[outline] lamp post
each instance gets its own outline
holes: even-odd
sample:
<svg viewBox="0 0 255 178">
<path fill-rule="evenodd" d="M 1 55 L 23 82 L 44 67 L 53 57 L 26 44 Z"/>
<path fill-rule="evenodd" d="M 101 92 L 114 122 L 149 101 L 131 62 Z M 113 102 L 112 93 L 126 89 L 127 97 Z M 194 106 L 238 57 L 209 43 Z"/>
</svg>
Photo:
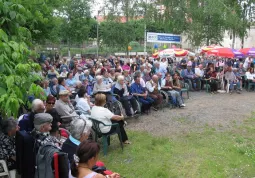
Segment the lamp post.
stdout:
<svg viewBox="0 0 255 178">
<path fill-rule="evenodd" d="M 245 47 L 244 46 L 244 35 L 246 30 L 246 26 L 245 22 L 246 16 L 247 5 L 248 5 L 247 1 L 242 1 L 241 4 L 243 12 L 243 29 L 241 43 L 241 48 Z"/>
<path fill-rule="evenodd" d="M 99 38 L 98 40 L 99 36 L 99 20 L 98 22 L 99 13 L 101 12 L 99 9 L 97 16 L 97 20 L 96 18 L 97 22 L 97 60 L 99 56 Z"/>
</svg>

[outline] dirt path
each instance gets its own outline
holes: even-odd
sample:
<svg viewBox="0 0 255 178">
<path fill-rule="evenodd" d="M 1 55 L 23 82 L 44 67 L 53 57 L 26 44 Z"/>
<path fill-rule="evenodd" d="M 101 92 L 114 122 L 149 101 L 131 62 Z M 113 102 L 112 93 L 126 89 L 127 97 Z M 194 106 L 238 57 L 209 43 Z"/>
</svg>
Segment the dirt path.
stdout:
<svg viewBox="0 0 255 178">
<path fill-rule="evenodd" d="M 216 129 L 220 131 L 231 129 L 234 125 L 242 123 L 246 119 L 251 115 L 251 112 L 255 110 L 255 92 L 248 92 L 250 93 L 244 91 L 242 94 L 238 94 L 234 93 L 232 95 L 228 94 L 218 94 L 214 95 L 203 92 L 191 92 L 191 96 L 190 99 L 185 101 L 187 107 L 183 109 L 178 108 L 174 109 L 165 108 L 156 112 L 152 110 L 149 115 L 144 115 L 139 117 L 139 119 L 128 119 L 128 130 L 132 130 L 147 131 L 154 135 L 161 136 L 172 136 L 180 134 L 186 134 L 194 131 L 199 132 L 203 131 L 205 127 L 209 126 Z"/>
</svg>

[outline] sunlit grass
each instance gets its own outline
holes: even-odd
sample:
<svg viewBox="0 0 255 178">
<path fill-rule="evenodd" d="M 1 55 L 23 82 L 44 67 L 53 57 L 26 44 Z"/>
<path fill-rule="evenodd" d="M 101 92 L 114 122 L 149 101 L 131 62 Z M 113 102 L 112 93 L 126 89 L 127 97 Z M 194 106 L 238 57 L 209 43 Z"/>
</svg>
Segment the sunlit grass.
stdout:
<svg viewBox="0 0 255 178">
<path fill-rule="evenodd" d="M 163 138 L 150 136 L 151 134 L 143 132 L 128 132 L 129 137 L 133 144 L 125 146 L 124 151 L 121 151 L 118 140 L 114 138 L 111 143 L 107 157 L 101 156 L 101 160 L 105 162 L 107 166 L 107 168 L 120 173 L 123 177 L 132 178 L 151 178 L 186 177 L 191 178 L 204 177 L 208 178 L 213 177 L 244 177 L 246 178 L 255 176 L 255 171 L 254 167 L 255 163 L 255 119 L 249 119 L 240 126 L 236 126 L 232 131 L 218 132 L 214 129 L 206 127 L 204 132 L 200 133 L 193 132 L 188 134 L 176 136 L 172 138 Z"/>
</svg>

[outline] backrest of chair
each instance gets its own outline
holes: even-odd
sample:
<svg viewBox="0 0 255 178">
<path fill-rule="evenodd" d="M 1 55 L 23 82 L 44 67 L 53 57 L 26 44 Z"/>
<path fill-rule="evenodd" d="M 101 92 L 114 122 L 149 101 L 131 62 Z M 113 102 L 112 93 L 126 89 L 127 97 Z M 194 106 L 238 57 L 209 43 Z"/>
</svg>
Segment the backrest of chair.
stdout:
<svg viewBox="0 0 255 178">
<path fill-rule="evenodd" d="M 95 119 L 91 117 L 89 117 L 89 120 L 91 120 L 93 125 L 92 127 L 96 133 L 97 132 L 100 136 L 102 133 L 102 132 L 100 128 L 100 124 L 104 125 L 104 126 L 106 125 L 102 122 Z"/>
</svg>

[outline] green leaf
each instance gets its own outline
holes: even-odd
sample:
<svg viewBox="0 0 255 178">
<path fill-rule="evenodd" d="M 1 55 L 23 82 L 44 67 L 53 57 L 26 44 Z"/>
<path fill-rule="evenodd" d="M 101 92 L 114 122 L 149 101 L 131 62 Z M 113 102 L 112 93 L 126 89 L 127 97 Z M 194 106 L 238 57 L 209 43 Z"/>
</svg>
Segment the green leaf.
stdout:
<svg viewBox="0 0 255 178">
<path fill-rule="evenodd" d="M 5 93 L 6 95 L 6 90 L 4 88 L 0 87 L 0 96 L 4 95 Z"/>
<path fill-rule="evenodd" d="M 11 74 L 11 76 L 7 76 L 6 78 L 6 82 L 8 90 L 11 90 L 14 84 L 14 78 Z"/>
<path fill-rule="evenodd" d="M 20 56 L 20 54 L 16 52 L 13 52 L 12 55 L 12 59 L 14 60 L 18 60 Z"/>
<path fill-rule="evenodd" d="M 12 21 L 16 16 L 16 12 L 15 11 L 11 11 L 9 14 Z"/>
<path fill-rule="evenodd" d="M 8 42 L 8 37 L 6 33 L 1 29 L 0 30 L 0 37 L 3 41 Z"/>
</svg>

